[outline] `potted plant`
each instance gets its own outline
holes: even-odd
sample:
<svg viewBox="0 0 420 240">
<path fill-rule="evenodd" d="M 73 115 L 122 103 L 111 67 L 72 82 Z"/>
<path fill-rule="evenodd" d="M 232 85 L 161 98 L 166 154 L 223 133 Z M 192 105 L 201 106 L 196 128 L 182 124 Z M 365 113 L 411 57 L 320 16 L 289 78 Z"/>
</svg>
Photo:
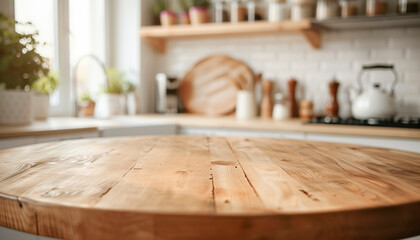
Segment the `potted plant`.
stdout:
<svg viewBox="0 0 420 240">
<path fill-rule="evenodd" d="M 190 24 L 189 12 L 190 2 L 189 4 L 188 0 L 178 0 L 178 5 L 179 7 L 182 11 L 180 15 L 180 24 L 186 25 Z"/>
<path fill-rule="evenodd" d="M 154 20 L 155 25 L 159 25 L 161 24 L 160 17 L 161 12 L 167 10 L 168 8 L 167 0 L 155 0 L 155 2 L 153 6 L 153 10 Z"/>
<path fill-rule="evenodd" d="M 195 25 L 199 24 L 206 23 L 210 20 L 209 19 L 208 9 L 210 5 L 210 1 L 208 0 L 191 0 L 192 4 L 190 5 L 193 6 L 189 8 L 189 15 L 191 23 L 191 24 Z"/>
<path fill-rule="evenodd" d="M 27 124 L 31 123 L 33 119 L 32 104 L 32 95 L 29 89 L 35 81 L 48 73 L 48 67 L 47 60 L 38 53 L 36 49 L 41 45 L 36 39 L 38 33 L 36 32 L 25 34 L 17 33 L 14 29 L 14 22 L 9 18 L 0 13 L 0 105 L 0 124 Z M 30 22 L 25 24 L 31 26 Z"/>
<path fill-rule="evenodd" d="M 110 117 L 114 115 L 121 115 L 127 113 L 127 95 L 133 92 L 136 87 L 126 79 L 125 74 L 118 71 L 112 68 L 106 69 L 106 73 L 108 80 L 108 85 L 103 94 L 100 95 L 95 108 L 95 116 L 102 118 Z"/>
<path fill-rule="evenodd" d="M 78 103 L 79 101 L 79 116 L 87 117 L 91 117 L 94 116 L 95 105 L 95 101 L 92 98 L 90 94 L 91 93 L 85 92 L 80 97 Z"/>
<path fill-rule="evenodd" d="M 50 95 L 53 93 L 60 83 L 59 79 L 57 77 L 57 73 L 49 72 L 48 75 L 42 77 L 33 83 L 31 87 L 34 91 L 33 108 L 34 106 L 34 115 L 35 119 L 44 120 L 48 118 L 49 110 Z"/>
</svg>

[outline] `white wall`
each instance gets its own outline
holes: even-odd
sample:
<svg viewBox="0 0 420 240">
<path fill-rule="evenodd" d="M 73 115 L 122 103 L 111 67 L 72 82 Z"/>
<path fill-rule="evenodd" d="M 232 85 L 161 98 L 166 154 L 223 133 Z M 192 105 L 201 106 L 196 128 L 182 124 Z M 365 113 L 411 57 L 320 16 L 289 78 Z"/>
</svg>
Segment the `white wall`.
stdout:
<svg viewBox="0 0 420 240">
<path fill-rule="evenodd" d="M 171 40 L 167 42 L 167 53 L 160 56 L 159 70 L 182 78 L 187 71 L 200 59 L 213 54 L 226 54 L 245 62 L 256 72 L 262 72 L 265 79 L 274 79 L 283 92 L 286 88 L 286 82 L 293 77 L 299 81 L 300 87 L 299 94 L 314 101 L 316 114 L 324 114 L 328 94 L 327 89 L 328 82 L 334 77 L 341 83 L 339 95 L 341 106 L 340 112 L 344 116 L 349 115 L 348 88 L 356 84 L 356 76 L 362 64 L 371 63 L 394 63 L 400 76 L 400 81 L 396 90 L 396 96 L 400 105 L 398 112 L 402 115 L 420 116 L 420 28 L 404 28 L 406 29 L 372 30 L 333 32 L 327 32 L 322 35 L 322 50 L 313 50 L 301 35 L 249 36 L 241 37 Z M 391 74 L 384 72 L 368 75 L 369 80 L 378 81 L 384 78 L 385 86 L 389 85 L 392 79 Z"/>
</svg>

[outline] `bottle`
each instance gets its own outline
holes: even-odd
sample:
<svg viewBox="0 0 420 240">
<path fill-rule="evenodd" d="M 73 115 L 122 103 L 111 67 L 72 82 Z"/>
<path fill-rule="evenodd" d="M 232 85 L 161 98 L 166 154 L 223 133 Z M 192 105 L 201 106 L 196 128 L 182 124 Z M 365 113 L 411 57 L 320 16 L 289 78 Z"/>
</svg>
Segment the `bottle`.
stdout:
<svg viewBox="0 0 420 240">
<path fill-rule="evenodd" d="M 273 109 L 272 118 L 275 120 L 282 120 L 286 119 L 290 117 L 290 113 L 289 115 L 290 110 L 289 109 L 285 103 L 283 94 L 281 93 L 276 93 L 274 99 L 275 99 L 275 103 Z"/>
<path fill-rule="evenodd" d="M 264 81 L 262 84 L 262 91 L 263 95 L 260 107 L 261 115 L 262 118 L 270 118 L 272 117 L 273 103 L 271 97 L 272 96 L 273 82 L 271 81 Z"/>
<path fill-rule="evenodd" d="M 290 117 L 294 118 L 299 117 L 298 107 L 296 97 L 296 91 L 297 81 L 294 79 L 292 79 L 288 81 L 289 100 L 290 106 Z"/>
<path fill-rule="evenodd" d="M 314 117 L 313 110 L 313 102 L 311 101 L 306 100 L 302 100 L 300 103 L 300 109 L 299 114 L 300 112 L 300 117 L 301 119 L 306 121 L 309 120 Z"/>
<path fill-rule="evenodd" d="M 338 117 L 339 107 L 337 97 L 337 95 L 339 84 L 336 80 L 332 80 L 329 84 L 329 90 L 330 100 L 328 105 L 327 106 L 326 111 L 326 115 L 330 117 Z"/>
</svg>

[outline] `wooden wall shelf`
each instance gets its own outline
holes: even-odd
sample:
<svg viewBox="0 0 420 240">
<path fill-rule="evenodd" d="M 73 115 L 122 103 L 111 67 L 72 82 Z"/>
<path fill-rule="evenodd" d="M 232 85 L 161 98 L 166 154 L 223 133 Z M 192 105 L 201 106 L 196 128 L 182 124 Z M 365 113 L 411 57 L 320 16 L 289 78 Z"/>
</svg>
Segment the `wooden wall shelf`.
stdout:
<svg viewBox="0 0 420 240">
<path fill-rule="evenodd" d="M 383 15 L 371 17 L 365 16 L 360 16 L 343 19 L 344 18 L 336 18 L 327 20 L 323 20 L 319 21 L 314 20 L 313 24 L 320 26 L 325 29 L 335 31 L 373 29 L 386 29 L 393 28 L 416 27 L 420 27 L 420 14 L 409 14 L 405 15 L 391 14 Z"/>
<path fill-rule="evenodd" d="M 142 27 L 140 31 L 141 37 L 146 39 L 161 53 L 165 53 L 166 47 L 166 39 L 201 37 L 220 37 L 242 35 L 267 34 L 272 34 L 290 32 L 298 32 L 304 35 L 304 36 L 313 48 L 318 49 L 321 47 L 320 34 L 320 28 L 315 25 L 309 20 L 304 20 L 302 21 L 285 21 L 276 23 L 260 22 L 250 23 L 246 22 L 234 24 L 229 23 L 217 24 L 210 23 L 195 26 L 193 25 L 177 25 L 168 27 L 156 26 L 148 26 Z"/>
</svg>

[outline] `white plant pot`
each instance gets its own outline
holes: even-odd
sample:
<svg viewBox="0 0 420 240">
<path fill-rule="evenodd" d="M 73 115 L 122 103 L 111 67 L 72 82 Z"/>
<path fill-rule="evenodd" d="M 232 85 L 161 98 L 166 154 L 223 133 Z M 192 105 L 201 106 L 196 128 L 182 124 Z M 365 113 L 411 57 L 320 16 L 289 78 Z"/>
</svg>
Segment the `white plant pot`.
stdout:
<svg viewBox="0 0 420 240">
<path fill-rule="evenodd" d="M 33 96 L 34 101 L 33 102 L 34 118 L 38 120 L 45 120 L 48 118 L 49 112 L 49 102 L 50 98 L 49 95 L 40 93 L 35 93 Z"/>
<path fill-rule="evenodd" d="M 102 118 L 107 118 L 111 117 L 115 115 L 120 115 L 124 114 L 125 104 L 125 99 L 124 95 L 116 94 L 103 94 L 101 95 L 100 95 L 96 103 L 95 110 L 95 117 Z"/>
<path fill-rule="evenodd" d="M 126 102 L 127 114 L 130 115 L 135 115 L 136 113 L 136 97 L 134 93 L 130 93 L 126 95 Z"/>
<path fill-rule="evenodd" d="M 28 92 L 20 90 L 4 90 L 0 92 L 0 125 L 23 125 L 32 123 L 33 119 L 33 106 L 32 102 L 33 98 L 32 92 Z"/>
</svg>

